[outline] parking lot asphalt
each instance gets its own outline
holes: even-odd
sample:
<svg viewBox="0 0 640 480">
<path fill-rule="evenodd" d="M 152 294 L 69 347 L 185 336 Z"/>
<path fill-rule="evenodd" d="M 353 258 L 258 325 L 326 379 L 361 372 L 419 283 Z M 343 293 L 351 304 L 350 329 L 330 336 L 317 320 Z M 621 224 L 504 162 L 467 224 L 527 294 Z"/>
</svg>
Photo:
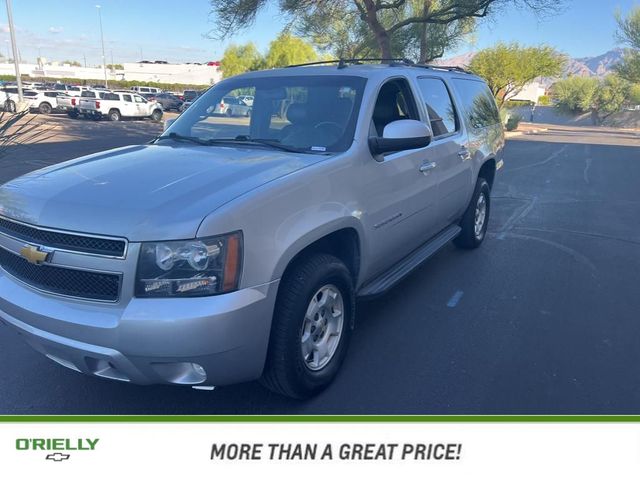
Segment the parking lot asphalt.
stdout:
<svg viewBox="0 0 640 480">
<path fill-rule="evenodd" d="M 402 414 L 609 414 L 640 413 L 640 159 L 640 137 L 637 132 L 591 128 L 553 127 L 538 134 L 519 136 L 507 142 L 504 166 L 495 183 L 488 239 L 478 251 L 460 251 L 449 245 L 382 299 L 357 304 L 357 327 L 344 367 L 332 387 L 308 402 L 291 401 L 266 391 L 257 382 L 221 388 L 208 392 L 168 386 L 142 387 L 87 377 L 66 369 L 35 353 L 6 327 L 0 325 L 0 413 L 9 414 Z M 68 140 L 18 147 L 0 159 L 0 182 L 42 165 L 115 146 L 148 141 L 162 128 L 150 122 L 94 123 L 56 118 L 61 130 L 77 136 Z"/>
</svg>

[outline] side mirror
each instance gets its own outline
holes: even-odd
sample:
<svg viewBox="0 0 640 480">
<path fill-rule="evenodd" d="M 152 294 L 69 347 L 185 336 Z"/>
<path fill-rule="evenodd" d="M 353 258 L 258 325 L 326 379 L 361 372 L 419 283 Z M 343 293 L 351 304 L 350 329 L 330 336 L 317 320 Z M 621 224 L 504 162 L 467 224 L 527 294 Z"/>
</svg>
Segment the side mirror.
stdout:
<svg viewBox="0 0 640 480">
<path fill-rule="evenodd" d="M 164 130 L 166 131 L 176 120 L 176 118 L 169 118 L 171 119 L 166 119 L 164 122 Z"/>
<path fill-rule="evenodd" d="M 429 127 L 421 121 L 408 119 L 393 121 L 385 126 L 382 137 L 369 137 L 369 146 L 372 154 L 378 155 L 391 152 L 423 148 L 430 144 L 432 137 L 432 133 Z"/>
</svg>

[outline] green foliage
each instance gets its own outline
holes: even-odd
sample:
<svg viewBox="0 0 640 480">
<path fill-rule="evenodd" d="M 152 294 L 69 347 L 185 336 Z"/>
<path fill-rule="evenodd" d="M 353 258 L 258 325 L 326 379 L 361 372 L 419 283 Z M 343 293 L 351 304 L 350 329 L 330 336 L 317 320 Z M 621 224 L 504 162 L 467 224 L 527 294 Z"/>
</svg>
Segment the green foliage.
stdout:
<svg viewBox="0 0 640 480">
<path fill-rule="evenodd" d="M 515 43 L 507 44 L 499 42 L 496 46 L 482 50 L 472 60 L 470 66 L 471 70 L 486 80 L 500 107 L 508 100 L 521 91 L 526 84 L 541 76 L 554 77 L 561 73 L 566 61 L 565 57 L 550 46 L 525 47 Z"/>
<path fill-rule="evenodd" d="M 632 105 L 640 105 L 640 84 L 633 84 L 630 86 L 629 93 L 629 103 Z"/>
<path fill-rule="evenodd" d="M 537 104 L 543 106 L 549 106 L 553 103 L 551 101 L 551 97 L 547 95 L 543 95 L 538 98 Z"/>
<path fill-rule="evenodd" d="M 311 62 L 317 60 L 318 56 L 312 45 L 298 37 L 292 36 L 289 32 L 284 31 L 274 40 L 270 43 L 270 47 L 265 59 L 265 66 L 268 68 L 276 68 L 285 67 L 289 65 Z"/>
<path fill-rule="evenodd" d="M 65 60 L 61 63 L 66 64 L 70 64 L 68 65 L 76 67 L 80 67 L 82 66 L 80 62 L 72 60 Z"/>
<path fill-rule="evenodd" d="M 640 5 L 631 10 L 625 18 L 619 13 L 615 14 L 618 25 L 617 37 L 619 41 L 625 44 L 629 47 L 624 53 L 622 61 L 614 67 L 619 76 L 631 82 L 640 82 Z"/>
<path fill-rule="evenodd" d="M 507 131 L 513 131 L 517 129 L 519 125 L 519 124 L 522 120 L 521 116 L 517 114 L 514 114 L 509 116 L 506 121 L 505 127 Z"/>
<path fill-rule="evenodd" d="M 556 83 L 553 87 L 553 96 L 561 110 L 570 113 L 578 113 L 591 112 L 594 123 L 599 123 L 611 115 L 621 110 L 623 106 L 629 102 L 630 98 L 631 84 L 615 74 L 611 74 L 601 80 L 591 77 L 571 77 Z"/>
<path fill-rule="evenodd" d="M 225 77 L 231 77 L 248 71 L 261 69 L 264 65 L 264 59 L 253 43 L 249 43 L 244 45 L 230 45 L 225 51 L 221 63 L 222 70 Z"/>
<path fill-rule="evenodd" d="M 107 69 L 114 70 L 124 70 L 124 68 L 122 64 L 107 64 L 106 67 Z"/>
<path fill-rule="evenodd" d="M 599 86 L 599 82 L 596 78 L 573 76 L 555 83 L 552 88 L 552 94 L 559 108 L 566 113 L 582 113 L 591 110 L 595 103 L 596 94 Z"/>
</svg>

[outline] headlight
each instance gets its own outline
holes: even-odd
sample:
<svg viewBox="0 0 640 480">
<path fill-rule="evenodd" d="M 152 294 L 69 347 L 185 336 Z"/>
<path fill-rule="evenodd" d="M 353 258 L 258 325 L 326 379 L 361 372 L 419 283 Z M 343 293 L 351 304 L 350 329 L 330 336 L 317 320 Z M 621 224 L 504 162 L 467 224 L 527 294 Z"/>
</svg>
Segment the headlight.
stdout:
<svg viewBox="0 0 640 480">
<path fill-rule="evenodd" d="M 137 269 L 136 296 L 141 297 L 209 296 L 229 292 L 237 289 L 241 270 L 242 252 L 242 236 L 240 231 L 226 235 L 185 241 L 156 242 L 142 243 Z"/>
</svg>

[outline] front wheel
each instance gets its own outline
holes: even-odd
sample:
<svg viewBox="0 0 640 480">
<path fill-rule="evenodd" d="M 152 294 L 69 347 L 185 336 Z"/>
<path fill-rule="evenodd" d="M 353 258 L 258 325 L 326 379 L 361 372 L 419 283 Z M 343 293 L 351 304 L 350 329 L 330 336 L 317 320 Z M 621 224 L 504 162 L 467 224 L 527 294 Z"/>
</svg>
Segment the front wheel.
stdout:
<svg viewBox="0 0 640 480">
<path fill-rule="evenodd" d="M 329 254 L 314 254 L 296 262 L 286 274 L 281 282 L 273 320 L 267 361 L 261 383 L 274 392 L 297 399 L 308 398 L 318 393 L 329 385 L 337 374 L 346 355 L 355 317 L 355 296 L 352 278 L 349 271 L 342 261 Z"/>
<path fill-rule="evenodd" d="M 460 248 L 467 249 L 473 249 L 479 247 L 485 238 L 489 219 L 490 209 L 490 188 L 487 182 L 483 177 L 478 178 L 474 192 L 470 202 L 460 223 L 462 230 L 459 236 L 454 240 L 454 244 Z"/>
</svg>

